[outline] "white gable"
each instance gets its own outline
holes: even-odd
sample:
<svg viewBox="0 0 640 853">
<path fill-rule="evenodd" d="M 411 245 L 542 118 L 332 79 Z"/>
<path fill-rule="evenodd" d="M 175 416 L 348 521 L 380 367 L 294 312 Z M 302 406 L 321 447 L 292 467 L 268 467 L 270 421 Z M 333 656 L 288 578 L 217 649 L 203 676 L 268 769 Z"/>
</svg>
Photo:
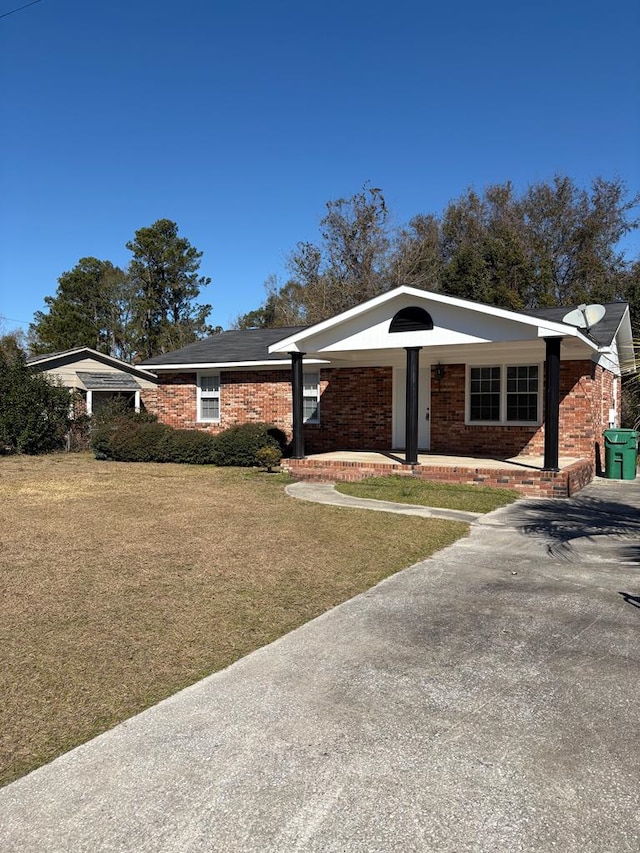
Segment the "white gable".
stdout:
<svg viewBox="0 0 640 853">
<path fill-rule="evenodd" d="M 270 352 L 288 352 L 297 351 L 320 354 L 387 350 L 413 346 L 426 347 L 444 347 L 493 343 L 537 341 L 544 337 L 565 336 L 579 336 L 591 350 L 595 347 L 574 328 L 529 317 L 505 310 L 405 287 L 401 287 L 336 317 L 298 333 L 270 347 Z M 433 330 L 403 332 L 389 332 L 390 324 L 397 311 L 415 305 L 426 310 L 432 318 Z"/>
</svg>

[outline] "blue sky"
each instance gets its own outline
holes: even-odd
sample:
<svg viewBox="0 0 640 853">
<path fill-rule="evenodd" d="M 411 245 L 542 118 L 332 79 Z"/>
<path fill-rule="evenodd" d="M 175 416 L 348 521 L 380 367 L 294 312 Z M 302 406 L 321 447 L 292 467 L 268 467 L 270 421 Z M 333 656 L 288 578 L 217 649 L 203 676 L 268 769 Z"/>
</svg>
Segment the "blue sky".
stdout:
<svg viewBox="0 0 640 853">
<path fill-rule="evenodd" d="M 299 240 L 316 240 L 326 200 L 356 193 L 366 181 L 382 189 L 398 225 L 420 212 L 439 212 L 468 187 L 512 180 L 517 188 L 564 173 L 586 187 L 595 176 L 623 178 L 632 192 L 640 188 L 640 5 L 634 0 L 559 0 L 530 3 L 463 0 L 446 4 L 377 0 L 234 2 L 138 0 L 45 0 L 0 20 L 0 148 L 0 313 L 5 331 L 27 323 L 56 289 L 58 276 L 88 255 L 126 265 L 130 257 L 124 245 L 139 228 L 168 217 L 203 255 L 201 273 L 213 279 L 199 300 L 214 305 L 210 322 L 227 327 L 236 315 L 259 306 L 269 274 L 283 275 L 286 257 Z M 21 0 L 0 0 L 0 14 L 21 5 Z M 630 255 L 640 253 L 637 234 L 625 244 Z"/>
</svg>

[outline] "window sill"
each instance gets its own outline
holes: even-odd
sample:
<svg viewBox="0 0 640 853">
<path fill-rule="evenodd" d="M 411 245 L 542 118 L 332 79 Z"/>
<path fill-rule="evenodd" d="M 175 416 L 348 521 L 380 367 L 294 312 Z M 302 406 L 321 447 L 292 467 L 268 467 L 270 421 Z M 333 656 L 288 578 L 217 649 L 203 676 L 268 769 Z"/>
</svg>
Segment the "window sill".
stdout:
<svg viewBox="0 0 640 853">
<path fill-rule="evenodd" d="M 497 427 L 528 427 L 536 429 L 542 427 L 542 422 L 538 421 L 471 421 L 465 419 L 465 426 Z"/>
</svg>

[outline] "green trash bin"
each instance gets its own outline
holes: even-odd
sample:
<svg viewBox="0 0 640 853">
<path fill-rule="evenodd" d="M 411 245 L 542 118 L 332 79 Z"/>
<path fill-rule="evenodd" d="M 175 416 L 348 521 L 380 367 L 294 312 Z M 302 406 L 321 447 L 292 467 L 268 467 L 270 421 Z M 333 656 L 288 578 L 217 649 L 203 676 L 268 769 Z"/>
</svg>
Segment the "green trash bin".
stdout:
<svg viewBox="0 0 640 853">
<path fill-rule="evenodd" d="M 638 448 L 638 431 L 630 429 L 608 429 L 603 432 L 605 447 L 605 478 L 632 480 L 636 479 L 636 468 Z"/>
</svg>

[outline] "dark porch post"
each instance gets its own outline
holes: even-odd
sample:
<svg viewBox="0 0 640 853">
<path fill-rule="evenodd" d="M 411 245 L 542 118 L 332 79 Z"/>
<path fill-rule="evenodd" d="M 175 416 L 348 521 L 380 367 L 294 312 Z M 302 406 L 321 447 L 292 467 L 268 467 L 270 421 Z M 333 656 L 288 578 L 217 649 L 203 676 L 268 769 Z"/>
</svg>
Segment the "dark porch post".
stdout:
<svg viewBox="0 0 640 853">
<path fill-rule="evenodd" d="M 297 459 L 304 458 L 303 410 L 303 359 L 304 353 L 298 352 L 291 352 L 292 369 L 291 373 L 292 395 L 293 432 L 292 449 L 292 458 Z"/>
<path fill-rule="evenodd" d="M 545 419 L 544 442 L 544 471 L 558 471 L 559 441 L 560 372 L 560 362 L 561 338 L 545 338 L 546 350 L 545 373 Z"/>
<path fill-rule="evenodd" d="M 418 463 L 418 404 L 419 382 L 419 352 L 422 347 L 406 347 L 407 357 L 406 380 L 406 420 L 405 424 L 406 434 L 405 444 L 406 464 L 414 465 Z"/>
</svg>

